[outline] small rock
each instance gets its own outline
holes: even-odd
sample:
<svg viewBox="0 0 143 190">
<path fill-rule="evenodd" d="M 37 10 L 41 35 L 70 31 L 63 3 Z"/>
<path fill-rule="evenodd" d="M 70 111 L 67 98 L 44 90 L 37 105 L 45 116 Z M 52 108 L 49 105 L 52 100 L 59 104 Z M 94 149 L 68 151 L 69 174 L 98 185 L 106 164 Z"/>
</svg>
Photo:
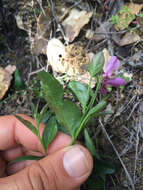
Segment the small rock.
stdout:
<svg viewBox="0 0 143 190">
<path fill-rule="evenodd" d="M 92 39 L 94 35 L 94 31 L 93 31 L 89 29 L 90 30 L 87 30 L 85 37 L 90 40 L 91 39 Z"/>
</svg>

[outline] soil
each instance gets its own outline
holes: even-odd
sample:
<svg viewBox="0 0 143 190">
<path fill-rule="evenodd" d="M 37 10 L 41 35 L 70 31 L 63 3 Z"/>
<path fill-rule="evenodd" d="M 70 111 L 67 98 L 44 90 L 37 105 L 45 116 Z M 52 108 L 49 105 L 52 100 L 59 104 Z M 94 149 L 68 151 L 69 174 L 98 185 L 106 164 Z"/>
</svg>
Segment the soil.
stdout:
<svg viewBox="0 0 143 190">
<path fill-rule="evenodd" d="M 108 159 L 116 168 L 115 174 L 107 177 L 106 188 L 108 190 L 142 190 L 143 188 L 143 41 L 141 40 L 139 42 L 130 44 L 122 47 L 117 44 L 114 40 L 113 33 L 119 34 L 117 33 L 112 25 L 109 32 L 105 33 L 104 37 L 101 41 L 96 40 L 97 33 L 90 40 L 85 38 L 85 34 L 88 29 L 95 31 L 95 29 L 110 18 L 112 14 L 117 12 L 122 4 L 128 1 L 117 0 L 107 1 L 102 0 L 80 1 L 76 3 L 72 0 L 63 0 L 62 3 L 67 3 L 69 7 L 75 7 L 81 10 L 95 10 L 91 20 L 87 25 L 83 27 L 78 37 L 72 43 L 82 43 L 82 46 L 89 52 L 97 53 L 105 48 L 107 48 L 111 55 L 117 56 L 120 60 L 123 73 L 127 72 L 129 74 L 133 76 L 129 83 L 122 89 L 113 90 L 109 99 L 108 105 L 110 105 L 110 109 L 114 110 L 114 114 L 107 118 L 102 119 L 101 122 L 97 121 L 96 126 L 92 126 L 89 130 L 91 137 L 95 143 L 96 148 L 99 153 L 109 156 Z M 23 82 L 30 86 L 30 90 L 25 90 L 21 92 L 16 91 L 13 80 L 9 89 L 5 96 L 0 102 L 0 115 L 4 115 L 18 113 L 22 113 L 32 115 L 30 100 L 34 101 L 32 88 L 35 87 L 33 82 L 36 76 L 34 73 L 46 66 L 47 62 L 47 56 L 42 54 L 37 55 L 32 52 L 32 41 L 36 35 L 37 19 L 36 21 L 35 11 L 45 9 L 48 7 L 48 1 L 42 0 L 42 6 L 36 1 L 31 0 L 27 1 L 5 0 L 0 0 L 0 66 L 5 67 L 10 64 L 15 65 L 19 72 Z M 63 37 L 61 33 L 55 31 L 57 27 L 57 24 L 54 20 L 53 25 L 50 29 L 53 37 L 57 37 L 63 40 Z M 24 29 L 19 28 L 16 21 L 17 14 L 21 17 L 24 25 Z M 137 32 L 142 40 L 143 36 L 143 28 L 141 25 Z M 82 136 L 78 139 L 83 143 L 83 138 Z M 58 6 L 56 1 L 52 1 L 55 3 L 55 7 Z M 49 35 L 46 40 L 48 40 L 52 37 Z M 95 142 L 95 135 L 97 139 L 98 143 Z M 136 26 L 131 25 L 130 28 L 134 28 Z M 86 185 L 84 185 L 82 189 L 86 189 Z M 138 54 L 138 59 L 134 56 Z"/>
</svg>

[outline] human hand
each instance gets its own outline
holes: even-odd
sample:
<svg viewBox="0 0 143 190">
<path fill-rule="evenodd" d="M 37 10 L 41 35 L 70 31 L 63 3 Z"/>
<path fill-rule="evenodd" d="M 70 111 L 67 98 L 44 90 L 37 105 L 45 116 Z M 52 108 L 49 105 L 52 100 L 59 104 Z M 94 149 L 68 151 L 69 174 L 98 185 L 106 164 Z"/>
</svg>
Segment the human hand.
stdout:
<svg viewBox="0 0 143 190">
<path fill-rule="evenodd" d="M 18 157 L 25 155 L 43 155 L 43 150 L 36 136 L 28 129 L 18 120 L 13 116 L 1 116 L 0 119 L 0 189 L 5 190 L 69 190 L 78 190 L 80 186 L 87 178 L 90 174 L 93 166 L 92 158 L 87 149 L 80 145 L 68 146 L 71 142 L 71 138 L 67 135 L 62 133 L 58 133 L 53 141 L 50 145 L 47 151 L 48 156 L 38 161 L 24 161 L 9 165 L 8 162 Z M 34 124 L 33 119 L 27 116 L 23 115 L 21 116 L 25 119 L 28 120 Z M 42 133 L 44 127 L 41 123 L 40 129 Z"/>
</svg>

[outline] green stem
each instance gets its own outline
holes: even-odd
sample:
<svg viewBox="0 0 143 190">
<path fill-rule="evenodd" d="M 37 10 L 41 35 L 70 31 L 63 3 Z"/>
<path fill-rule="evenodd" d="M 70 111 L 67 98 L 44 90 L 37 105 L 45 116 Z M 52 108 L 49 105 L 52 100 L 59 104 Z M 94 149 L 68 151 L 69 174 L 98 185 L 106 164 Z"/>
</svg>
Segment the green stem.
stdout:
<svg viewBox="0 0 143 190">
<path fill-rule="evenodd" d="M 75 144 L 75 137 L 72 137 L 72 140 L 69 146 L 71 146 Z"/>
<path fill-rule="evenodd" d="M 71 144 L 72 146 L 75 142 L 79 134 L 83 128 L 84 126 L 84 124 L 88 118 L 88 114 L 87 113 L 92 107 L 96 98 L 98 91 L 100 87 L 100 81 L 98 76 L 97 79 L 97 85 L 95 93 L 92 98 L 90 103 L 88 107 L 86 106 L 87 104 L 87 102 L 89 98 L 90 87 L 92 78 L 90 76 L 90 79 L 87 92 L 87 96 L 85 104 L 83 110 L 83 118 L 78 128 L 74 137 L 73 139 L 72 137 L 72 141 Z"/>
<path fill-rule="evenodd" d="M 79 126 L 73 139 L 72 140 L 71 146 L 72 145 L 73 145 L 77 139 L 77 138 L 79 134 L 83 128 L 84 127 L 84 123 L 87 121 L 88 117 L 88 115 L 86 115 L 83 119 Z"/>
<path fill-rule="evenodd" d="M 43 149 L 45 154 L 47 154 L 47 150 L 45 148 L 43 143 L 39 132 L 38 131 L 38 136 L 37 136 Z"/>
<path fill-rule="evenodd" d="M 97 77 L 97 84 L 95 92 L 92 98 L 88 107 L 88 109 L 89 111 L 92 107 L 94 103 L 97 96 L 98 91 L 101 85 L 100 86 L 101 82 L 100 84 L 100 79 L 101 78 Z"/>
<path fill-rule="evenodd" d="M 45 155 L 47 154 L 47 150 L 46 150 L 40 135 L 39 130 L 39 124 L 40 126 L 39 118 L 37 110 L 36 110 L 35 115 L 35 119 L 34 117 L 36 125 L 36 126 L 38 133 L 38 135 L 37 136 L 44 151 Z M 35 108 L 37 109 L 39 107 Z"/>
<path fill-rule="evenodd" d="M 83 107 L 83 114 L 85 114 L 87 107 L 87 103 L 89 99 L 90 89 L 92 78 L 91 76 L 89 82 L 88 86 L 86 99 L 85 103 Z"/>
</svg>

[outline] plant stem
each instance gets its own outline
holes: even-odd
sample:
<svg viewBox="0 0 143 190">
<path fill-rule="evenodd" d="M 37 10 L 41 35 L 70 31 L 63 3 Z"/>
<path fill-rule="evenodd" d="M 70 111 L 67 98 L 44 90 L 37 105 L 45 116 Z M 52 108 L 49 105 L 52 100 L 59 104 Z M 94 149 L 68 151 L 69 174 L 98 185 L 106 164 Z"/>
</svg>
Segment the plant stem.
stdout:
<svg viewBox="0 0 143 190">
<path fill-rule="evenodd" d="M 74 138 L 72 138 L 72 140 L 71 144 L 72 146 L 75 142 L 79 134 L 83 128 L 85 123 L 88 119 L 89 115 L 88 116 L 88 112 L 92 107 L 96 98 L 98 91 L 100 87 L 100 79 L 101 78 L 97 77 L 97 86 L 94 94 L 92 98 L 88 107 L 86 105 L 89 98 L 90 86 L 92 77 L 91 79 L 90 77 L 89 86 L 88 84 L 87 98 L 86 103 L 83 110 L 83 118 L 77 130 Z"/>
<path fill-rule="evenodd" d="M 45 148 L 40 135 L 39 131 L 38 130 L 38 136 L 37 136 L 43 149 L 45 154 L 47 154 L 47 150 Z"/>
<path fill-rule="evenodd" d="M 85 121 L 86 122 L 88 118 L 88 114 L 85 116 L 84 117 L 81 122 L 76 132 L 75 136 L 72 140 L 71 146 L 72 145 L 75 143 L 75 142 L 79 134 L 83 128 L 84 126 Z"/>
<path fill-rule="evenodd" d="M 85 103 L 83 107 L 83 114 L 85 114 L 87 107 L 87 103 L 89 98 L 90 90 L 91 82 L 92 78 L 91 76 L 89 82 L 88 86 L 86 99 Z"/>
<path fill-rule="evenodd" d="M 100 79 L 97 75 L 97 84 L 95 92 L 92 98 L 88 107 L 88 109 L 89 111 L 92 107 L 97 96 L 98 91 L 100 87 Z"/>
<path fill-rule="evenodd" d="M 38 135 L 37 136 L 44 151 L 45 155 L 47 154 L 47 150 L 46 150 L 41 137 L 39 131 L 40 120 L 39 117 L 40 115 L 38 113 L 38 107 L 37 105 L 35 112 L 34 117 L 36 125 L 37 131 L 38 131 Z"/>
</svg>

